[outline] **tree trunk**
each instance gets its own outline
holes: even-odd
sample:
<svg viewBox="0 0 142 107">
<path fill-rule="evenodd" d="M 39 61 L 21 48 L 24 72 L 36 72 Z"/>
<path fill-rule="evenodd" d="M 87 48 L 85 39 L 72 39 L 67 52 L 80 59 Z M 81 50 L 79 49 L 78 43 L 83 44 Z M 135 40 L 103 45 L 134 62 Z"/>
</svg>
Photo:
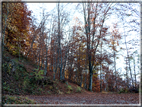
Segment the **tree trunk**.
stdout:
<svg viewBox="0 0 142 107">
<path fill-rule="evenodd" d="M 63 58 L 60 59 L 61 56 L 62 58 L 61 54 L 61 50 L 60 43 L 61 42 L 60 37 L 61 36 L 60 33 L 60 10 L 59 6 L 60 6 L 58 2 L 58 48 L 57 52 L 58 56 L 58 64 L 59 70 L 58 74 L 60 74 L 60 80 L 62 80 L 62 61 L 61 63 L 62 59 Z M 59 51 L 60 51 L 60 52 L 59 53 Z M 60 60 L 60 61 L 59 62 L 59 60 Z"/>
<path fill-rule="evenodd" d="M 38 68 L 40 68 L 40 50 L 39 53 L 39 63 Z"/>
<path fill-rule="evenodd" d="M 67 50 L 65 54 L 65 60 L 63 68 L 62 80 L 63 79 L 64 81 L 65 77 L 65 69 L 66 65 L 67 55 L 69 52 L 69 47 L 67 45 Z"/>
<path fill-rule="evenodd" d="M 87 84 L 86 86 L 87 78 L 87 71 L 86 73 L 84 85 L 84 88 L 87 89 Z"/>
<path fill-rule="evenodd" d="M 100 63 L 100 92 L 102 92 L 102 79 L 101 81 L 102 77 L 101 79 L 102 69 L 102 63 Z M 102 41 L 101 43 L 101 59 L 102 57 Z"/>
<path fill-rule="evenodd" d="M 55 80 L 56 68 L 58 67 L 55 67 L 56 63 L 56 59 L 54 55 L 55 49 L 54 45 L 53 48 L 53 80 Z M 55 62 L 55 63 L 54 64 L 54 62 Z"/>
<path fill-rule="evenodd" d="M 48 74 L 47 73 L 47 53 L 48 49 L 47 44 L 47 35 L 46 37 L 46 59 L 45 68 L 44 75 Z"/>
<path fill-rule="evenodd" d="M 132 82 L 132 86 L 134 86 L 132 74 L 130 63 L 129 52 L 128 54 L 127 42 L 125 32 L 125 28 L 123 28 L 124 30 L 124 36 L 126 49 L 128 62 L 128 67 L 129 69 Z M 124 27 L 124 22 L 123 25 Z M 122 19 L 123 21 L 123 18 Z"/>
<path fill-rule="evenodd" d="M 133 59 L 134 69 L 135 81 L 135 88 L 136 86 L 136 76 L 135 65 L 135 59 Z"/>
<path fill-rule="evenodd" d="M 85 26 L 86 26 L 85 28 L 86 32 L 87 42 L 87 50 L 89 65 L 88 63 L 89 67 L 89 90 L 92 91 L 92 75 L 93 75 L 91 61 L 91 57 L 90 44 L 90 33 L 89 35 L 90 31 L 90 4 L 89 2 L 87 6 L 88 8 L 88 18 L 86 21 L 86 14 L 85 9 L 83 4 L 84 16 Z M 88 25 L 87 27 L 86 25 L 88 24 Z"/>
<path fill-rule="evenodd" d="M 60 64 L 61 62 L 60 67 L 60 80 L 62 80 L 62 65 L 63 67 L 62 62 L 62 56 L 61 47 L 60 49 L 60 53 L 61 57 L 60 55 L 61 59 L 61 60 Z"/>
<path fill-rule="evenodd" d="M 126 76 L 127 84 L 127 88 L 129 88 L 129 81 L 128 74 L 128 70 L 127 67 L 128 69 L 127 64 L 127 57 L 126 59 Z"/>
<path fill-rule="evenodd" d="M 115 40 L 114 42 L 114 36 L 112 36 L 113 44 L 113 48 L 114 60 L 114 65 L 115 73 L 115 77 L 116 89 L 116 93 L 117 91 L 117 81 L 116 68 L 116 59 L 115 58 L 116 56 L 114 48 L 114 44 Z"/>
<path fill-rule="evenodd" d="M 82 85 L 83 75 L 81 75 L 80 87 L 82 87 Z"/>
</svg>

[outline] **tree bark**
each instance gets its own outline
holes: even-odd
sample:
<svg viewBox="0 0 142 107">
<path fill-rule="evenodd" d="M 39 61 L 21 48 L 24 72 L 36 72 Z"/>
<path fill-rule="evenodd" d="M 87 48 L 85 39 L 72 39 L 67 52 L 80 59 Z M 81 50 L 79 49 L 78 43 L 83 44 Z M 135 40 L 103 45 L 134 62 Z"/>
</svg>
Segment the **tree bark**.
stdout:
<svg viewBox="0 0 142 107">
<path fill-rule="evenodd" d="M 115 76 L 116 89 L 116 93 L 117 91 L 117 81 L 116 68 L 116 58 L 115 60 L 116 54 L 114 48 L 114 41 L 115 43 L 114 38 L 115 34 L 114 36 L 112 35 L 113 44 L 113 48 L 114 60 L 114 64 Z"/>
</svg>

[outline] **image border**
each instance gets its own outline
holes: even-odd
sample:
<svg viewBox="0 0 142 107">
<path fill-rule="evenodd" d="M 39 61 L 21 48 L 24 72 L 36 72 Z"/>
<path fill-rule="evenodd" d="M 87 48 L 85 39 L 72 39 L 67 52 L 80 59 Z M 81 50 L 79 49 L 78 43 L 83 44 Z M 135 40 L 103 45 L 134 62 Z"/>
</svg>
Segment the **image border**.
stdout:
<svg viewBox="0 0 142 107">
<path fill-rule="evenodd" d="M 141 93 L 139 90 L 139 104 L 4 104 L 4 106 L 141 106 Z M 142 28 L 141 30 L 142 26 L 142 1 L 140 0 L 130 0 L 132 1 L 128 0 L 92 0 L 92 2 L 105 3 L 140 3 L 140 72 L 141 74 L 142 72 Z M 1 68 L 2 62 L 2 55 L 1 46 L 2 42 L 0 41 L 0 103 L 2 106 L 2 90 L 1 92 L 2 88 L 2 72 Z M 48 0 L 43 0 L 39 1 L 33 0 L 22 0 L 22 2 L 29 3 L 55 3 L 59 2 L 59 1 L 55 0 L 50 1 Z M 60 3 L 69 3 L 67 2 L 74 3 L 84 3 L 89 1 L 86 0 L 60 0 L 60 1 Z M 18 2 L 20 1 L 8 0 L 1 0 L 1 4 L 0 5 L 2 5 L 2 2 Z M 0 16 L 1 14 L 0 20 L 1 26 L 2 24 L 2 6 L 0 6 L 1 7 L 0 14 L 1 12 Z M 142 78 L 140 73 L 140 80 L 139 88 L 141 91 L 141 84 Z M 0 32 L 0 39 L 1 41 L 2 39 L 2 27 L 0 26 L 1 31 Z"/>
</svg>

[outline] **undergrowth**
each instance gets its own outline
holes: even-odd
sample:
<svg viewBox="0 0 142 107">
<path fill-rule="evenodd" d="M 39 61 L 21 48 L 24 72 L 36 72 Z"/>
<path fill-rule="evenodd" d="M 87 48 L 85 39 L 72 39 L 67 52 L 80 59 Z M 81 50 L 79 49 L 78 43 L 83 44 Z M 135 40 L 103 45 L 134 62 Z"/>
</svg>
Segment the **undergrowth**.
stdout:
<svg viewBox="0 0 142 107">
<path fill-rule="evenodd" d="M 60 81 L 57 79 L 53 80 L 51 76 L 44 76 L 44 70 L 42 70 L 38 68 L 34 69 L 35 67 L 32 65 L 27 66 L 32 68 L 30 72 L 28 67 L 28 70 L 25 65 L 25 64 L 29 64 L 33 62 L 28 59 L 23 57 L 21 59 L 20 57 L 21 63 L 19 60 L 19 58 L 11 56 L 9 53 L 5 53 L 7 54 L 3 55 L 2 72 L 3 79 L 2 82 L 3 87 L 1 88 L 3 89 L 2 91 L 3 95 L 23 95 L 27 94 L 34 95 L 51 94 L 65 94 L 63 93 L 69 94 L 75 92 L 81 92 L 81 88 L 79 87 L 75 87 L 71 85 L 69 85 L 68 81 L 63 81 L 65 82 Z"/>
<path fill-rule="evenodd" d="M 2 104 L 36 104 L 36 102 L 35 101 L 30 99 L 26 97 L 18 96 L 19 97 L 14 96 L 6 95 L 2 97 Z"/>
</svg>

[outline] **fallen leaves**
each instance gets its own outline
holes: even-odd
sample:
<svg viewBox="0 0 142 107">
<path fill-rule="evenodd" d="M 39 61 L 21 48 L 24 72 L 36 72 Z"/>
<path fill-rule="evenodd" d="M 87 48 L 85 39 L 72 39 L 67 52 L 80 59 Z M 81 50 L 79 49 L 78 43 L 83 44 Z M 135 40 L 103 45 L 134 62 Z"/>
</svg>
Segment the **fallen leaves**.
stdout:
<svg viewBox="0 0 142 107">
<path fill-rule="evenodd" d="M 100 93 L 95 93 L 89 92 L 91 93 L 85 93 L 69 95 L 70 94 L 60 95 L 56 95 L 40 96 L 27 96 L 31 99 L 33 99 L 38 102 L 36 103 L 49 104 L 139 104 L 139 94 L 130 93 L 126 94 L 121 94 L 113 93 L 115 94 L 110 93 L 106 94 Z"/>
</svg>

